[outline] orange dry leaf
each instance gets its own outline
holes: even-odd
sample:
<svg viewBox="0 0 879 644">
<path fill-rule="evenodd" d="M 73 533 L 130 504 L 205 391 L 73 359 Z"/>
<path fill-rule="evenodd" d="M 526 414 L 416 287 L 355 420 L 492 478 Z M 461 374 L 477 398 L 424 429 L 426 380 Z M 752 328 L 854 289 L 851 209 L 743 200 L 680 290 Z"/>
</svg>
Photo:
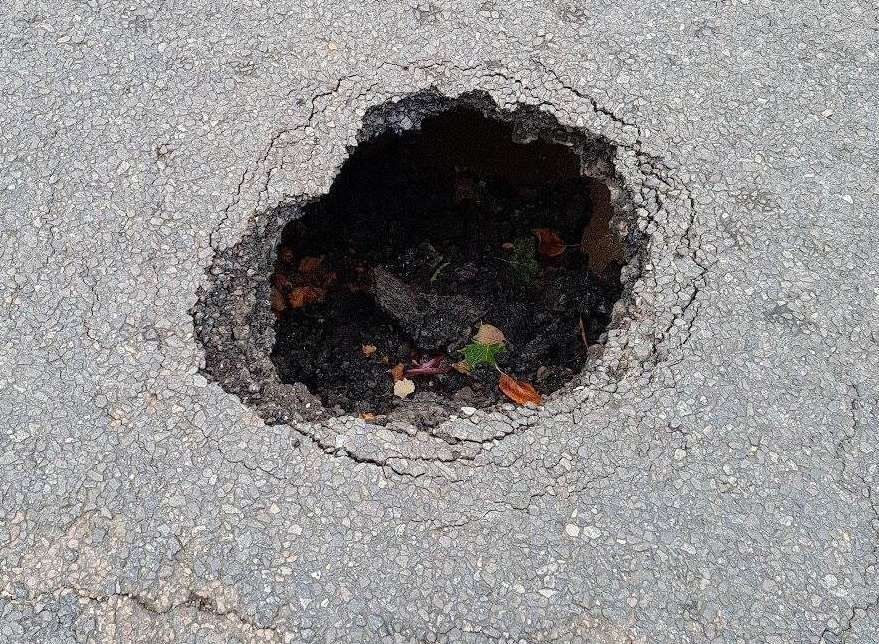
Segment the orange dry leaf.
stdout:
<svg viewBox="0 0 879 644">
<path fill-rule="evenodd" d="M 451 364 L 454 369 L 460 373 L 465 374 L 469 374 L 471 369 L 470 365 L 468 364 L 466 360 L 462 360 Z"/>
<path fill-rule="evenodd" d="M 519 381 L 505 374 L 501 374 L 499 381 L 499 388 L 506 396 L 518 404 L 523 405 L 530 402 L 538 406 L 542 401 L 542 396 L 528 383 Z"/>
<path fill-rule="evenodd" d="M 307 273 L 312 273 L 319 269 L 323 260 L 323 257 L 317 257 L 307 256 L 300 259 L 298 270 L 300 274 Z"/>
<path fill-rule="evenodd" d="M 557 234 L 552 230 L 548 228 L 539 228 L 532 231 L 538 237 L 538 246 L 537 250 L 538 254 L 547 257 L 555 257 L 564 253 L 566 248 L 565 244 Z"/>
<path fill-rule="evenodd" d="M 360 419 L 361 419 L 368 422 L 374 421 L 376 419 L 376 415 L 374 413 L 370 412 L 362 412 L 358 414 Z"/>
<path fill-rule="evenodd" d="M 399 363 L 387 371 L 391 374 L 394 381 L 398 381 L 404 378 L 405 367 L 403 363 Z"/>
<path fill-rule="evenodd" d="M 311 286 L 302 286 L 294 288 L 289 294 L 288 299 L 290 305 L 293 309 L 297 309 L 322 299 L 324 294 L 324 290 Z"/>
<path fill-rule="evenodd" d="M 364 356 L 368 357 L 372 355 L 376 352 L 377 348 L 375 345 L 367 344 L 361 344 L 361 350 Z"/>
</svg>

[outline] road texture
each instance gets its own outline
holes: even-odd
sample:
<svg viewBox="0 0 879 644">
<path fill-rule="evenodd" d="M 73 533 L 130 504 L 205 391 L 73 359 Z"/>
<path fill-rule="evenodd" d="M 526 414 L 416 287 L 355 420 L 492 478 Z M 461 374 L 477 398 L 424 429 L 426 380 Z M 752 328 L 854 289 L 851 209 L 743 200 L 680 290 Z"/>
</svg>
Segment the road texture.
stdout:
<svg viewBox="0 0 879 644">
<path fill-rule="evenodd" d="M 877 434 L 879 430 L 879 276 L 876 5 L 869 2 L 644 2 L 325 2 L 155 3 L 16 2 L 3 8 L 0 339 L 0 642 L 669 642 L 866 643 L 879 641 Z M 301 420 L 274 426 L 201 372 L 204 357 L 191 312 L 210 283 L 209 267 L 253 229 L 257 215 L 291 198 L 325 193 L 371 107 L 432 87 L 446 97 L 483 89 L 505 110 L 525 102 L 614 143 L 618 173 L 634 187 L 637 224 L 649 239 L 647 260 L 601 358 L 539 410 L 506 407 L 448 421 L 457 449 L 433 433 L 383 429 L 349 418 Z"/>
</svg>

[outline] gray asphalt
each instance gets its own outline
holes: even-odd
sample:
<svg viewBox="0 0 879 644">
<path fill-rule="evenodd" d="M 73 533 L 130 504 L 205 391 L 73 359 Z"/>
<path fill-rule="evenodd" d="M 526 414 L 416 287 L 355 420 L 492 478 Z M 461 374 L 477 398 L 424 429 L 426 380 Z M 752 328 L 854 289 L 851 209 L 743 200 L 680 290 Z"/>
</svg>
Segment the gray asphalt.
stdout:
<svg viewBox="0 0 879 644">
<path fill-rule="evenodd" d="M 155 8 L 92 2 L 15 3 L 2 9 L 0 199 L 2 271 L 0 330 L 0 642 L 676 642 L 879 643 L 877 438 L 879 402 L 879 278 L 876 6 L 868 2 L 544 2 L 188 3 L 168 0 Z M 505 109 L 522 102 L 541 106 L 561 121 L 605 136 L 618 147 L 617 169 L 640 197 L 638 223 L 650 237 L 649 260 L 605 349 L 576 384 L 535 410 L 507 407 L 449 421 L 445 429 L 467 447 L 461 455 L 432 433 L 383 430 L 348 417 L 266 426 L 257 413 L 200 372 L 204 357 L 189 313 L 210 281 L 205 269 L 252 228 L 255 215 L 296 196 L 323 194 L 354 142 L 366 109 L 432 86 L 447 96 L 484 89 Z"/>
</svg>

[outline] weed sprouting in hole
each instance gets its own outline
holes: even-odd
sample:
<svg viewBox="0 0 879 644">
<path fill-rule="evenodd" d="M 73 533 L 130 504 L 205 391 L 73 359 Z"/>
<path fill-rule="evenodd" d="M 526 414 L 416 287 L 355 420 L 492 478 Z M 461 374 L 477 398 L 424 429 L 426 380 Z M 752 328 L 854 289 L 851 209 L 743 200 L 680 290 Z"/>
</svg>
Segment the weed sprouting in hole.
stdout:
<svg viewBox="0 0 879 644">
<path fill-rule="evenodd" d="M 464 361 L 468 369 L 472 369 L 481 364 L 486 364 L 496 366 L 498 356 L 506 350 L 503 344 L 485 344 L 478 342 L 472 342 L 462 347 L 461 352 L 464 357 Z"/>
</svg>

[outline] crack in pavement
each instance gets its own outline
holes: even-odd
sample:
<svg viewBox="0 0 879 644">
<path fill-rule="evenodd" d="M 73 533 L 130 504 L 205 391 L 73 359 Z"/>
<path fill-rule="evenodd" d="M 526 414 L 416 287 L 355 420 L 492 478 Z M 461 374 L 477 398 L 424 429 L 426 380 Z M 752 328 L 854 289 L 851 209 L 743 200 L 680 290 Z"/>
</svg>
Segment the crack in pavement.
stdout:
<svg viewBox="0 0 879 644">
<path fill-rule="evenodd" d="M 96 593 L 71 585 L 63 585 L 40 595 L 55 594 L 63 595 L 64 591 L 68 591 L 83 599 L 101 604 L 109 602 L 116 598 L 129 601 L 154 616 L 168 615 L 175 611 L 191 609 L 203 614 L 211 615 L 218 618 L 228 618 L 237 622 L 241 625 L 257 631 L 266 631 L 277 634 L 277 628 L 259 623 L 248 616 L 235 609 L 221 609 L 217 600 L 206 595 L 190 590 L 185 598 L 181 601 L 171 603 L 167 606 L 163 606 L 155 600 L 147 596 L 130 592 Z"/>
</svg>

